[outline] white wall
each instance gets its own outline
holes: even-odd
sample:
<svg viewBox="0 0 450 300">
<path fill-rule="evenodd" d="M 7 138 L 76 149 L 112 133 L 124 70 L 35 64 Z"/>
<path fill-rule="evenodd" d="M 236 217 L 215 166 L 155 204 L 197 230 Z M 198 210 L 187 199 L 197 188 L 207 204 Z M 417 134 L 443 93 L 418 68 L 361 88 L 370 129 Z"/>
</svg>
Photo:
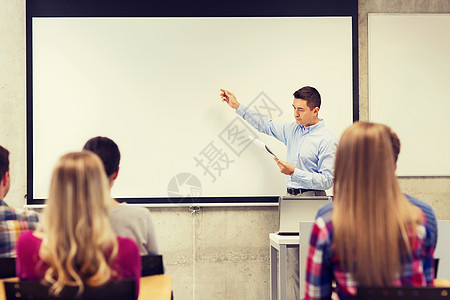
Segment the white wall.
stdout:
<svg viewBox="0 0 450 300">
<path fill-rule="evenodd" d="M 369 38 L 368 42 L 369 52 L 369 88 L 370 120 L 386 124 L 392 127 L 399 136 L 402 144 L 401 156 L 399 156 L 397 172 L 398 176 L 450 176 L 450 158 L 448 154 L 449 141 L 447 131 L 450 126 L 450 119 L 447 114 L 450 110 L 450 60 L 448 59 L 450 51 L 450 14 L 369 14 Z"/>
</svg>

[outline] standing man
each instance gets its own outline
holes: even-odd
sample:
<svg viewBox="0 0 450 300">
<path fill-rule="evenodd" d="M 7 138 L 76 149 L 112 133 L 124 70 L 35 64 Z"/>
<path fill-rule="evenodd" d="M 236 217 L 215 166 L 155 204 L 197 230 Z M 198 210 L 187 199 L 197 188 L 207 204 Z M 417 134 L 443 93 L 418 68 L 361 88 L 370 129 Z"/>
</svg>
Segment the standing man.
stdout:
<svg viewBox="0 0 450 300">
<path fill-rule="evenodd" d="M 333 181 L 334 160 L 338 140 L 325 126 L 323 121 L 318 115 L 321 104 L 321 98 L 319 92 L 313 87 L 305 86 L 294 93 L 293 105 L 295 122 L 289 123 L 274 123 L 265 116 L 251 110 L 239 103 L 233 93 L 222 89 L 220 94 L 222 101 L 227 103 L 239 115 L 257 130 L 261 132 L 274 137 L 285 144 L 287 148 L 287 161 L 275 160 L 280 169 L 280 172 L 286 175 L 287 193 L 292 196 L 326 196 L 325 190 L 330 189 Z M 288 248 L 288 267 L 294 281 L 291 285 L 296 299 L 299 299 L 299 266 L 298 261 L 299 255 L 298 248 Z"/>
<path fill-rule="evenodd" d="M 289 123 L 274 123 L 265 116 L 251 110 L 239 103 L 233 93 L 222 89 L 220 94 L 221 98 L 245 120 L 256 129 L 261 132 L 274 137 L 285 144 L 287 148 L 287 162 L 275 158 L 281 173 L 286 174 L 287 193 L 294 196 L 298 195 L 309 196 L 326 196 L 325 190 L 330 189 L 333 181 L 334 158 L 337 144 L 337 140 L 334 136 L 325 126 L 323 120 L 318 117 L 321 104 L 320 94 L 315 88 L 307 86 L 300 89 L 294 93 L 293 105 L 295 122 Z"/>
<path fill-rule="evenodd" d="M 9 191 L 10 185 L 9 162 L 9 151 L 1 146 L 0 147 L 0 257 L 16 257 L 16 242 L 23 231 L 28 230 L 35 230 L 38 223 L 38 215 L 33 212 L 18 211 L 8 206 L 3 200 Z"/>
<path fill-rule="evenodd" d="M 120 203 L 113 198 L 109 214 L 112 228 L 118 236 L 124 236 L 132 239 L 137 243 L 141 255 L 158 254 L 158 250 L 157 243 L 150 211 L 146 208 L 128 205 L 125 203 Z M 119 173 L 120 153 L 118 146 L 115 142 L 108 138 L 99 136 L 92 138 L 86 142 L 83 149 L 93 152 L 99 156 L 103 163 L 111 189 Z"/>
</svg>

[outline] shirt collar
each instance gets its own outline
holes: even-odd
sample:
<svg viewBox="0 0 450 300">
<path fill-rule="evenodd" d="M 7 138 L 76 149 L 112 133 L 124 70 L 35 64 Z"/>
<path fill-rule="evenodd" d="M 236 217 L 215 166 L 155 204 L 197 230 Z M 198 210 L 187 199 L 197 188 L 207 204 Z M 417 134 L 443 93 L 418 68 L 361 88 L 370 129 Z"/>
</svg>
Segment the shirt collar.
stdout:
<svg viewBox="0 0 450 300">
<path fill-rule="evenodd" d="M 324 120 L 320 118 L 319 117 L 319 122 L 313 125 L 306 127 L 306 128 L 300 125 L 301 129 L 303 133 L 308 133 L 316 129 L 317 128 L 322 127 L 324 123 Z"/>
<path fill-rule="evenodd" d="M 0 201 L 0 206 L 9 206 L 5 203 L 7 202 L 4 202 L 1 198 Z"/>
</svg>

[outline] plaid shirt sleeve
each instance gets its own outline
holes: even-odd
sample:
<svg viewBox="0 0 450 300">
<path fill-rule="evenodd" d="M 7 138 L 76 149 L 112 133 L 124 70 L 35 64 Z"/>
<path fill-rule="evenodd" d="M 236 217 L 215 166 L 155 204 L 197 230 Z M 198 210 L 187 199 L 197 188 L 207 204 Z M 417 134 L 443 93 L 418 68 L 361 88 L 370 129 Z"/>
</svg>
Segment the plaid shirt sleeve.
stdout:
<svg viewBox="0 0 450 300">
<path fill-rule="evenodd" d="M 422 224 L 417 226 L 417 236 L 410 236 L 410 242 L 412 254 L 411 257 L 406 257 L 404 258 L 402 274 L 395 281 L 393 285 L 396 286 L 429 286 L 433 285 L 434 273 L 434 247 L 426 241 L 427 237 L 427 232 L 424 225 Z"/>
<path fill-rule="evenodd" d="M 306 267 L 305 288 L 305 300 L 327 299 L 331 299 L 333 273 L 332 269 L 331 238 L 331 233 L 329 229 L 330 222 L 327 223 L 323 218 L 319 217 L 314 224 L 311 235 Z"/>
<path fill-rule="evenodd" d="M 33 230 L 37 227 L 38 221 L 38 215 L 33 212 L 29 212 L 17 211 L 7 206 L 0 206 L 0 257 L 16 257 L 16 243 L 21 233 L 27 230 Z"/>
<path fill-rule="evenodd" d="M 434 248 L 432 240 L 434 238 L 428 229 L 425 217 L 424 218 L 424 224 L 417 226 L 417 236 L 410 238 L 410 241 L 412 253 L 412 257 L 404 267 L 404 278 L 402 278 L 402 284 L 406 284 L 414 286 L 418 286 L 433 285 L 434 273 Z"/>
<path fill-rule="evenodd" d="M 433 218 L 424 216 L 424 230 L 425 234 L 423 243 L 421 246 L 421 257 L 422 263 L 423 273 L 425 277 L 426 283 L 427 286 L 433 285 L 433 281 L 435 276 L 434 259 L 434 254 L 437 238 L 437 228 L 436 219 L 430 221 L 429 218 Z"/>
<path fill-rule="evenodd" d="M 435 248 L 433 246 L 429 245 L 423 245 L 425 246 L 422 252 L 423 254 L 422 260 L 423 262 L 423 270 L 425 277 L 427 286 L 428 285 L 429 286 L 433 285 L 433 281 L 435 277 L 434 258 L 434 252 Z"/>
</svg>

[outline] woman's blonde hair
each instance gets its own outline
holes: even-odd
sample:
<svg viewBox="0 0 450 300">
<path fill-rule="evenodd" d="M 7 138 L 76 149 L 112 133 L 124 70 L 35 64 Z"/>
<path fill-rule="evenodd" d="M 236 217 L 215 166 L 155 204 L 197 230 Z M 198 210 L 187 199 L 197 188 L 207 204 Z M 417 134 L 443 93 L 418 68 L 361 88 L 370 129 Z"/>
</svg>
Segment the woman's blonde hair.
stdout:
<svg viewBox="0 0 450 300">
<path fill-rule="evenodd" d="M 333 224 L 335 234 L 334 241 L 336 252 L 341 262 L 341 266 L 352 274 L 354 280 L 363 285 L 390 285 L 402 270 L 401 260 L 403 256 L 411 254 L 409 236 L 416 236 L 416 224 L 422 223 L 420 212 L 402 195 L 395 173 L 395 164 L 392 146 L 388 127 L 384 125 L 365 122 L 356 122 L 343 133 L 338 146 L 335 162 Z"/>
<path fill-rule="evenodd" d="M 49 265 L 42 280 L 51 284 L 51 292 L 57 296 L 65 285 L 78 286 L 81 294 L 85 285 L 98 286 L 107 282 L 113 274 L 112 263 L 117 253 L 118 247 L 116 236 L 111 228 L 108 216 L 108 209 L 111 201 L 107 179 L 100 159 L 94 154 L 87 151 L 66 154 L 60 158 L 53 172 L 48 200 L 43 216 L 42 229 L 44 235 L 39 254 L 42 260 Z"/>
</svg>

